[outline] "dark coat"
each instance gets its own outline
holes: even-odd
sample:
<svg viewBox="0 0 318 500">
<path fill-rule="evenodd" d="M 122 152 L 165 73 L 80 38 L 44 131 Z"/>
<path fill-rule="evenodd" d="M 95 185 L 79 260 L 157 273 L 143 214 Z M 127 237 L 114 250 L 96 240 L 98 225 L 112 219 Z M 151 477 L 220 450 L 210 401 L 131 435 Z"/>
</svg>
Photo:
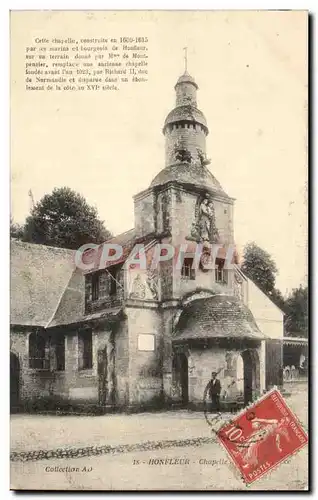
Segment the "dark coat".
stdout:
<svg viewBox="0 0 318 500">
<path fill-rule="evenodd" d="M 211 400 L 212 398 L 212 396 L 219 395 L 220 395 L 221 389 L 221 384 L 219 380 L 217 379 L 214 380 L 214 381 L 211 379 L 208 385 L 208 390 Z"/>
</svg>

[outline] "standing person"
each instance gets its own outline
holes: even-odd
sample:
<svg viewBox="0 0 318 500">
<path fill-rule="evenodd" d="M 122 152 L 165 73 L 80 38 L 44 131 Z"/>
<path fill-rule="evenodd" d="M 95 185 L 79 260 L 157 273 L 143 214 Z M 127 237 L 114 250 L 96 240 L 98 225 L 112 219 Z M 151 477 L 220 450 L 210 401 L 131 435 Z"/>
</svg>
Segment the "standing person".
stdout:
<svg viewBox="0 0 318 500">
<path fill-rule="evenodd" d="M 211 376 L 213 376 L 208 384 L 208 390 L 209 394 L 212 404 L 212 410 L 215 409 L 218 413 L 220 410 L 220 400 L 221 384 L 219 379 L 217 379 L 217 372 L 212 372 Z"/>
</svg>

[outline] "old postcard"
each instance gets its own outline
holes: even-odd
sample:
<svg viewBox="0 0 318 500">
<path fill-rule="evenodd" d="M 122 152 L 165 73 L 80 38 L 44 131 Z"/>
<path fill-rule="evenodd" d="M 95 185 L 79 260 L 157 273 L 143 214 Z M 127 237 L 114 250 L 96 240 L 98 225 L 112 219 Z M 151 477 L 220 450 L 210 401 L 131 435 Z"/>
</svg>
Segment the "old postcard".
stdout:
<svg viewBox="0 0 318 500">
<path fill-rule="evenodd" d="M 11 486 L 13 490 L 227 491 L 266 490 L 308 490 L 308 400 L 307 225 L 308 13 L 304 11 L 12 11 L 10 20 L 11 54 L 11 327 L 10 332 Z"/>
</svg>

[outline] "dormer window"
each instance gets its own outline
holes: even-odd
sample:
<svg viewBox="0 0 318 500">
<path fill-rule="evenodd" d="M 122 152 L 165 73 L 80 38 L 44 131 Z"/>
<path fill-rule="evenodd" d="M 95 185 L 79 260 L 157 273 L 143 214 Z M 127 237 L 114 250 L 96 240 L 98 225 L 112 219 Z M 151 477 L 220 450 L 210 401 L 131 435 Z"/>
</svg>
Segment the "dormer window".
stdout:
<svg viewBox="0 0 318 500">
<path fill-rule="evenodd" d="M 120 268 L 117 266 L 110 267 L 110 268 L 96 272 L 89 276 L 89 278 L 87 278 L 91 280 L 91 299 L 93 302 L 102 299 L 104 299 L 110 296 L 115 296 L 118 291 L 119 272 Z"/>
<path fill-rule="evenodd" d="M 224 269 L 224 263 L 225 263 L 224 259 L 216 259 L 215 270 L 215 282 L 220 283 L 227 283 L 228 280 L 227 271 L 228 270 Z"/>
<path fill-rule="evenodd" d="M 193 267 L 193 258 L 184 258 L 184 259 L 181 271 L 181 275 L 183 279 L 187 279 L 194 280 L 195 278 L 195 269 L 191 268 Z"/>
</svg>

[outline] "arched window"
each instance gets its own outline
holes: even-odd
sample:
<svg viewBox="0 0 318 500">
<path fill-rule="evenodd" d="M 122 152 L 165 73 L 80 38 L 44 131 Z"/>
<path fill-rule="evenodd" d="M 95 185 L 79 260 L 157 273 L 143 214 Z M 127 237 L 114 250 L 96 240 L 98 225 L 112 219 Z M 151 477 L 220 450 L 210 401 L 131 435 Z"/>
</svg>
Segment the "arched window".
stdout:
<svg viewBox="0 0 318 500">
<path fill-rule="evenodd" d="M 29 340 L 29 367 L 33 369 L 44 369 L 48 368 L 48 364 L 49 360 L 46 357 L 46 337 L 40 332 L 35 332 L 30 333 Z"/>
</svg>

